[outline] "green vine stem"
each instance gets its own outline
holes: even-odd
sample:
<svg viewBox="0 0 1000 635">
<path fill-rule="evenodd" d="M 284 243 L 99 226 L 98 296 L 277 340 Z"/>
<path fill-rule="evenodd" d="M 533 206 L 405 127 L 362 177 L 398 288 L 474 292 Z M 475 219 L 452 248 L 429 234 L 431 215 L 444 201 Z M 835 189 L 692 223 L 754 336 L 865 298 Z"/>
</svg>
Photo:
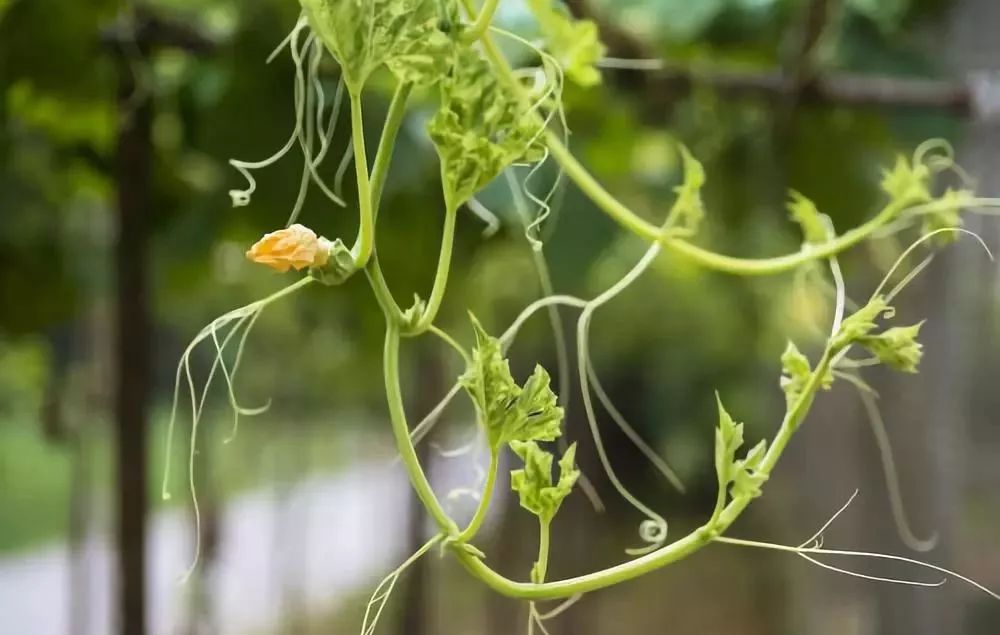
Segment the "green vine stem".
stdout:
<svg viewBox="0 0 1000 635">
<path fill-rule="evenodd" d="M 464 531 L 458 536 L 457 541 L 463 543 L 472 540 L 478 532 L 486 518 L 495 488 L 499 464 L 499 452 L 491 448 L 489 465 L 487 471 L 487 477 L 481 494 L 479 503 L 473 517 Z"/>
<path fill-rule="evenodd" d="M 604 588 L 647 574 L 693 554 L 727 530 L 752 501 L 748 498 L 734 500 L 709 522 L 685 537 L 638 558 L 604 570 L 555 582 L 539 583 L 516 582 L 503 576 L 491 568 L 460 539 L 454 521 L 447 515 L 430 486 L 411 442 L 399 382 L 399 356 L 400 336 L 398 326 L 389 322 L 387 328 L 384 359 L 385 382 L 393 431 L 398 450 L 416 493 L 435 521 L 446 534 L 456 536 L 454 554 L 469 572 L 499 593 L 516 598 L 535 600 L 559 599 Z M 828 346 L 797 402 L 784 419 L 760 467 L 760 473 L 770 474 L 810 407 L 836 352 Z"/>
<path fill-rule="evenodd" d="M 456 524 L 442 507 L 421 466 L 414 447 L 410 440 L 400 383 L 399 366 L 400 333 L 398 324 L 387 321 L 383 363 L 385 384 L 392 429 L 400 456 L 416 494 L 437 524 L 449 537 L 459 533 Z"/>
<path fill-rule="evenodd" d="M 539 517 L 539 541 L 538 554 L 533 573 L 534 581 L 538 584 L 544 583 L 547 571 L 549 556 L 550 534 L 551 522 Z"/>
<path fill-rule="evenodd" d="M 717 517 L 686 536 L 657 550 L 635 559 L 598 572 L 559 581 L 538 584 L 515 582 L 499 574 L 480 559 L 464 550 L 455 550 L 457 558 L 470 573 L 501 594 L 516 598 L 532 600 L 560 599 L 605 588 L 652 572 L 694 554 L 728 529 L 751 502 L 750 497 L 732 501 Z M 835 353 L 829 345 L 798 401 L 785 417 L 760 467 L 761 474 L 770 474 L 794 433 L 803 421 L 830 366 Z"/>
<path fill-rule="evenodd" d="M 371 181 L 369 176 L 364 134 L 364 127 L 361 94 L 352 90 L 350 94 L 350 103 L 354 157 L 357 181 L 360 222 L 357 240 L 352 250 L 355 267 L 362 269 L 367 265 L 374 249 L 375 232 Z"/>
<path fill-rule="evenodd" d="M 446 206 L 445 218 L 438 263 L 430 297 L 427 304 L 415 326 L 403 334 L 408 337 L 416 337 L 426 332 L 434 322 L 439 311 L 444 298 L 449 280 L 457 218 L 458 206 L 449 202 Z"/>
<path fill-rule="evenodd" d="M 499 0 L 485 0 L 483 6 L 480 10 L 475 20 L 467 29 L 463 34 L 463 39 L 469 43 L 481 38 L 487 32 L 491 25 L 494 16 L 499 5 Z"/>
<path fill-rule="evenodd" d="M 398 85 L 390 103 L 371 175 L 371 205 L 373 217 L 376 223 L 379 214 L 382 195 L 391 164 L 397 138 L 405 117 L 407 104 L 413 87 L 409 82 L 403 82 Z M 365 271 L 377 300 L 390 321 L 401 321 L 403 313 L 393 296 L 385 278 L 378 260 L 377 249 L 373 248 L 373 252 Z"/>
<path fill-rule="evenodd" d="M 781 256 L 766 258 L 742 258 L 716 253 L 664 232 L 660 227 L 643 219 L 607 191 L 579 161 L 566 146 L 555 132 L 546 129 L 544 140 L 550 152 L 568 176 L 594 204 L 624 228 L 647 241 L 660 243 L 710 269 L 741 276 L 759 276 L 774 275 L 793 270 L 804 264 L 836 255 L 860 243 L 897 217 L 903 210 L 896 204 L 889 204 L 868 222 L 822 244 L 805 246 L 797 252 Z M 531 101 L 524 87 L 515 75 L 509 63 L 486 29 L 480 37 L 484 52 L 505 84 L 528 106 Z M 468 14 L 475 15 L 473 0 L 462 0 Z M 532 110 L 530 116 L 539 117 Z"/>
</svg>

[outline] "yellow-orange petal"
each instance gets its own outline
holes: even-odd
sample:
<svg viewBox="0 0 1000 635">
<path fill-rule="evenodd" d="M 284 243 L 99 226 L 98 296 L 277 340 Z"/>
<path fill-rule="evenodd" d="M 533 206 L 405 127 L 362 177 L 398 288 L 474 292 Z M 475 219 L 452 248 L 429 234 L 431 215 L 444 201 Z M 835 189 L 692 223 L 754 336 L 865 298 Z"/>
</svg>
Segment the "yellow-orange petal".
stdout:
<svg viewBox="0 0 1000 635">
<path fill-rule="evenodd" d="M 319 237 L 310 229 L 298 223 L 287 228 L 267 234 L 254 245 L 247 253 L 247 258 L 253 262 L 265 265 L 283 273 L 291 269 L 300 270 L 310 267 L 325 265 L 329 258 L 329 241 Z"/>
</svg>

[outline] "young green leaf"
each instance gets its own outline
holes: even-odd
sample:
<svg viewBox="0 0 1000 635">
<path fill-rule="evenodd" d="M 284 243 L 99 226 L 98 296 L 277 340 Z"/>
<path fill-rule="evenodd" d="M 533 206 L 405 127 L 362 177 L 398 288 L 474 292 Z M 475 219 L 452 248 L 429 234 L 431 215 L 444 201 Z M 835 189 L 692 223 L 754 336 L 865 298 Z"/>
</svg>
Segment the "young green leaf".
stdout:
<svg viewBox="0 0 1000 635">
<path fill-rule="evenodd" d="M 538 366 L 522 387 L 517 384 L 511 375 L 508 362 L 503 356 L 499 340 L 487 334 L 477 320 L 473 319 L 477 342 L 474 350 L 472 367 L 461 377 L 461 383 L 473 400 L 485 425 L 490 447 L 496 449 L 507 443 L 518 441 L 553 441 L 561 435 L 561 423 L 564 413 L 563 409 L 557 405 L 557 398 L 550 386 L 550 377 L 543 367 Z"/>
<path fill-rule="evenodd" d="M 743 424 L 735 422 L 723 406 L 721 399 L 717 396 L 719 422 L 716 429 L 715 450 L 715 465 L 720 488 L 725 489 L 734 478 L 733 469 L 736 453 L 743 444 Z"/>
<path fill-rule="evenodd" d="M 823 216 L 812 201 L 799 192 L 792 190 L 790 194 L 790 199 L 787 207 L 791 217 L 801 228 L 805 242 L 809 244 L 821 244 L 827 241 L 829 237 L 829 232 Z"/>
<path fill-rule="evenodd" d="M 538 161 L 544 154 L 538 139 L 542 131 L 540 119 L 523 112 L 519 102 L 496 78 L 489 64 L 474 49 L 458 49 L 450 75 L 441 82 L 441 106 L 428 125 L 428 131 L 440 157 L 445 198 L 449 207 L 463 204 L 513 163 Z"/>
<path fill-rule="evenodd" d="M 760 495 L 762 485 L 768 478 L 766 473 L 759 471 L 759 467 L 766 453 L 767 447 L 766 441 L 762 441 L 752 448 L 743 459 L 736 459 L 736 453 L 744 443 L 743 424 L 735 422 L 725 409 L 720 399 L 717 396 L 719 417 L 719 423 L 716 429 L 715 450 L 715 463 L 720 491 L 728 491 L 733 498 L 752 498 Z"/>
<path fill-rule="evenodd" d="M 864 347 L 874 354 L 884 364 L 900 372 L 916 373 L 923 354 L 922 344 L 916 340 L 923 322 L 911 326 L 891 328 L 877 335 L 865 337 L 858 340 L 858 344 Z"/>
<path fill-rule="evenodd" d="M 681 230 L 686 234 L 696 234 L 705 216 L 704 204 L 701 195 L 701 191 L 705 183 L 705 172 L 703 166 L 690 152 L 684 145 L 679 146 L 682 159 L 684 174 L 683 183 L 674 189 L 677 196 L 668 218 L 668 224 Z"/>
<path fill-rule="evenodd" d="M 575 20 L 562 6 L 556 6 L 555 0 L 528 0 L 528 5 L 539 24 L 549 52 L 556 58 L 567 76 L 575 83 L 587 87 L 601 83 L 601 75 L 595 64 L 605 55 L 606 49 L 600 41 L 597 25 L 592 20 Z"/>
<path fill-rule="evenodd" d="M 893 169 L 883 171 L 882 189 L 889 195 L 891 200 L 901 208 L 931 201 L 930 187 L 931 171 L 926 165 L 913 163 L 905 156 L 899 155 Z"/>
<path fill-rule="evenodd" d="M 783 374 L 780 379 L 780 386 L 786 397 L 786 407 L 790 409 L 801 395 L 807 384 L 811 373 L 811 367 L 809 361 L 798 349 L 793 342 L 789 341 L 785 351 L 781 357 Z"/>
<path fill-rule="evenodd" d="M 855 343 L 867 349 L 884 364 L 896 370 L 903 372 L 915 373 L 923 354 L 922 346 L 917 340 L 922 323 L 904 327 L 892 327 L 880 333 L 875 333 L 878 319 L 892 317 L 894 309 L 888 305 L 882 296 L 876 296 L 870 303 L 851 316 L 844 320 L 840 331 L 831 344 L 835 350 L 840 350 Z"/>
<path fill-rule="evenodd" d="M 544 522 L 551 522 L 565 498 L 569 495 L 580 474 L 575 465 L 576 443 L 570 446 L 559 461 L 559 479 L 554 485 L 552 481 L 552 471 L 553 455 L 542 449 L 534 442 L 511 442 L 511 448 L 524 461 L 524 468 L 511 471 L 511 485 L 513 490 L 518 493 L 521 506 L 537 516 Z"/>
<path fill-rule="evenodd" d="M 734 465 L 734 475 L 730 493 L 734 499 L 747 498 L 755 498 L 761 495 L 761 488 L 768 478 L 767 474 L 762 472 L 758 469 L 767 451 L 767 442 L 762 440 L 749 451 L 744 459 L 736 461 Z"/>
<path fill-rule="evenodd" d="M 887 303 L 883 296 L 876 296 L 865 306 L 844 320 L 838 333 L 831 341 L 831 346 L 836 352 L 871 334 L 878 326 L 876 320 L 893 315 L 893 309 Z"/>
</svg>

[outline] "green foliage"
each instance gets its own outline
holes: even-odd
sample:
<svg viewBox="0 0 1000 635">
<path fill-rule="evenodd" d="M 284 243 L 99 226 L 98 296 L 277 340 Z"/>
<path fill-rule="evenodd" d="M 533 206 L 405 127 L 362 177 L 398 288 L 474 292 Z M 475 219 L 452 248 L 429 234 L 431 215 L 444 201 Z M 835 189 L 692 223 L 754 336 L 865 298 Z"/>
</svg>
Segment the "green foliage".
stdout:
<svg viewBox="0 0 1000 635">
<path fill-rule="evenodd" d="M 884 171 L 882 182 L 882 188 L 896 205 L 902 208 L 931 201 L 930 187 L 931 171 L 927 165 L 915 162 L 903 155 L 899 155 L 893 168 Z"/>
<path fill-rule="evenodd" d="M 802 194 L 793 190 L 790 194 L 790 199 L 787 207 L 791 217 L 801 228 L 805 242 L 809 244 L 821 244 L 828 240 L 830 232 L 822 214 L 811 200 Z"/>
<path fill-rule="evenodd" d="M 443 3 L 439 0 L 300 0 L 311 27 L 341 65 L 347 85 L 356 93 L 360 90 L 374 71 L 385 65 L 402 80 L 423 84 L 435 83 L 447 70 L 453 40 L 441 27 L 449 28 L 455 9 L 454 2 Z M 440 15 L 439 10 L 443 4 L 452 8 L 450 16 Z"/>
<path fill-rule="evenodd" d="M 567 77 L 579 85 L 587 87 L 601 83 L 601 75 L 595 64 L 605 55 L 606 49 L 600 41 L 597 25 L 591 20 L 574 20 L 562 6 L 556 6 L 555 0 L 528 0 L 528 6 L 536 18 L 546 41 L 548 51 L 556 58 Z"/>
<path fill-rule="evenodd" d="M 744 427 L 742 423 L 736 423 L 723 406 L 721 399 L 717 399 L 719 420 L 715 438 L 715 464 L 720 492 L 728 492 L 735 499 L 754 498 L 760 495 L 762 485 L 769 478 L 767 474 L 759 469 L 767 450 L 767 443 L 763 440 L 755 446 L 741 459 L 737 459 L 737 451 L 744 445 Z"/>
<path fill-rule="evenodd" d="M 487 333 L 473 317 L 473 324 L 476 335 L 476 347 L 473 352 L 473 364 L 461 378 L 461 382 L 475 404 L 485 426 L 490 447 L 496 450 L 508 442 L 553 441 L 561 435 L 561 423 L 564 413 L 550 387 L 550 375 L 539 364 L 523 386 L 518 386 L 511 374 L 508 361 L 504 358 L 500 341 Z"/>
<path fill-rule="evenodd" d="M 831 348 L 835 351 L 839 351 L 863 338 L 867 337 L 878 327 L 877 320 L 883 317 L 890 317 L 895 311 L 888 304 L 884 296 L 878 295 L 869 301 L 869 303 L 851 315 L 845 318 L 838 333 L 831 341 Z"/>
<path fill-rule="evenodd" d="M 456 207 L 469 199 L 513 163 L 537 161 L 544 153 L 538 141 L 542 131 L 540 119 L 523 111 L 517 98 L 499 82 L 489 65 L 474 49 L 459 49 L 451 73 L 441 84 L 441 106 L 427 126 L 441 161 L 443 185 L 447 205 Z"/>
<path fill-rule="evenodd" d="M 697 232 L 705 216 L 705 209 L 701 194 L 706 178 L 703 166 L 690 152 L 685 146 L 681 145 L 680 150 L 684 172 L 684 181 L 674 189 L 677 197 L 669 215 L 668 225 L 679 230 L 688 235 L 693 235 Z"/>
<path fill-rule="evenodd" d="M 884 364 L 895 370 L 910 373 L 916 373 L 923 354 L 921 343 L 916 340 L 923 322 L 914 325 L 903 327 L 893 327 L 877 335 L 860 338 L 858 344 L 869 350 Z"/>
<path fill-rule="evenodd" d="M 882 296 L 876 296 L 867 305 L 845 320 L 838 335 L 831 341 L 835 351 L 854 344 L 861 346 L 873 354 L 880 362 L 897 371 L 915 373 L 922 357 L 922 346 L 917 340 L 922 323 L 909 326 L 890 328 L 880 333 L 874 333 L 878 327 L 877 320 L 884 318 L 891 318 L 894 314 L 894 310 Z"/>
<path fill-rule="evenodd" d="M 783 373 L 780 379 L 780 386 L 786 397 L 786 409 L 791 410 L 798 401 L 809 382 L 812 373 L 812 369 L 808 358 L 800 352 L 793 342 L 789 341 L 781 359 Z M 828 369 L 821 383 L 822 388 L 827 389 L 833 384 L 833 373 Z"/>
<path fill-rule="evenodd" d="M 524 468 L 511 471 L 511 487 L 519 496 L 521 506 L 540 518 L 542 522 L 549 523 L 557 513 L 563 501 L 570 493 L 581 472 L 575 467 L 576 444 L 571 445 L 558 462 L 559 472 L 558 481 L 553 484 L 552 473 L 553 455 L 542 449 L 533 441 L 511 443 L 511 449 L 524 461 Z"/>
</svg>

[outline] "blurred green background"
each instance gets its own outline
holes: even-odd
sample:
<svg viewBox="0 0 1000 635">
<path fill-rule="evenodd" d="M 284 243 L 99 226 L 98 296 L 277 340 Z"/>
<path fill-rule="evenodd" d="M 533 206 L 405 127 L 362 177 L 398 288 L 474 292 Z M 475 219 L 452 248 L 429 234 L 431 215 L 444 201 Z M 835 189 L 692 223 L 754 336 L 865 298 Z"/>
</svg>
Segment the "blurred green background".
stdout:
<svg viewBox="0 0 1000 635">
<path fill-rule="evenodd" d="M 264 62 L 297 20 L 298 4 L 289 0 L 162 0 L 138 5 L 100 0 L 0 0 L 0 633 L 123 633 L 117 614 L 130 595 L 115 590 L 116 503 L 135 475 L 115 468 L 115 394 L 132 372 L 116 353 L 124 336 L 149 346 L 149 388 L 139 399 L 148 416 L 148 494 L 145 613 L 149 633 L 355 633 L 376 581 L 423 541 L 427 529 L 394 462 L 381 378 L 382 316 L 362 279 L 340 288 L 312 288 L 268 309 L 250 339 L 236 389 L 248 405 L 272 404 L 265 414 L 244 420 L 232 443 L 227 396 L 220 384 L 210 393 L 195 459 L 204 546 L 200 567 L 186 585 L 176 583 L 190 562 L 194 525 L 186 483 L 190 418 L 182 406 L 177 442 L 168 456 L 165 443 L 176 364 L 188 341 L 214 317 L 275 291 L 290 280 L 245 262 L 243 253 L 260 235 L 283 225 L 297 193 L 302 163 L 294 154 L 260 174 L 252 206 L 232 209 L 227 191 L 243 184 L 227 159 L 259 160 L 283 145 L 293 127 L 292 64 L 286 55 Z M 770 255 L 796 250 L 801 236 L 784 209 L 788 188 L 806 193 L 844 231 L 880 207 L 879 170 L 929 137 L 948 138 L 985 196 L 1000 191 L 1000 126 L 989 121 L 991 73 L 1000 72 L 1000 4 L 987 0 L 573 0 L 570 9 L 598 19 L 611 56 L 663 58 L 668 71 L 605 70 L 602 86 L 565 94 L 572 147 L 608 188 L 649 219 L 663 215 L 680 175 L 675 142 L 684 142 L 706 166 L 709 219 L 699 241 L 727 254 Z M 819 343 L 831 310 L 825 295 L 794 278 L 740 279 L 703 271 L 667 252 L 638 284 L 597 314 L 593 328 L 593 359 L 615 403 L 689 486 L 681 497 L 608 425 L 605 438 L 620 477 L 667 517 L 674 537 L 698 524 L 713 505 L 712 430 L 717 390 L 755 438 L 771 433 L 782 413 L 778 358 L 789 336 L 805 347 Z M 939 547 L 922 557 L 1000 589 L 1000 433 L 995 386 L 1000 320 L 996 268 L 962 240 L 908 290 L 900 307 L 911 323 L 927 316 L 925 368 L 919 377 L 869 376 L 880 391 L 908 513 L 919 535 L 939 534 Z M 590 596 L 550 625 L 553 633 L 907 634 L 996 633 L 1000 605 L 953 580 L 937 590 L 894 587 L 836 575 L 782 554 L 715 547 L 666 570 Z M 734 529 L 734 535 L 798 544 L 856 491 L 861 498 L 829 534 L 829 546 L 907 553 L 892 522 L 878 447 L 853 391 L 842 386 L 823 396 L 762 498 Z M 531 253 L 506 185 L 500 181 L 480 198 L 503 222 L 495 235 L 472 213 L 461 214 L 454 276 L 439 324 L 469 342 L 468 309 L 498 332 L 540 293 Z M 403 129 L 380 217 L 379 254 L 398 299 L 426 292 L 434 273 L 442 215 L 437 163 L 422 128 L 433 104 L 418 98 Z M 429 557 L 400 581 L 378 633 L 520 633 L 527 608 L 481 589 L 448 560 Z M 592 298 L 634 265 L 645 249 L 592 206 L 573 186 L 562 185 L 555 214 L 545 227 L 545 252 L 557 291 Z M 575 392 L 569 406 L 569 435 L 581 444 L 581 463 L 609 507 L 599 515 L 577 494 L 557 521 L 551 572 L 562 578 L 621 561 L 641 518 L 618 501 L 598 466 Z M 502 572 L 524 579 L 534 554 L 534 524 L 507 495 L 485 531 L 482 545 Z M 413 420 L 431 408 L 461 370 L 450 350 L 424 341 L 407 349 L 404 380 Z M 464 405 L 451 409 L 423 453 L 442 490 L 476 485 L 476 454 L 453 458 L 445 451 L 473 438 L 471 411 Z M 129 163 L 115 161 L 122 143 L 138 143 L 152 156 L 151 185 L 139 202 L 148 242 L 120 245 L 118 196 L 131 185 Z M 894 238 L 857 249 L 843 259 L 850 294 L 866 298 L 901 248 Z M 555 347 L 548 321 L 537 317 L 521 335 L 511 357 L 518 376 L 540 361 L 555 373 Z M 356 211 L 332 207 L 314 190 L 300 220 L 325 236 L 353 237 Z M 146 264 L 146 296 L 121 299 L 115 292 L 129 257 Z M 148 49 L 134 36 L 155 17 L 186 45 Z M 385 85 L 369 91 L 365 104 L 369 138 L 375 140 L 389 99 Z M 501 0 L 500 23 L 531 38 L 533 26 L 520 1 Z M 830 88 L 829 79 L 876 81 L 878 100 Z M 883 563 L 836 562 L 872 575 L 927 575 Z M 160 475 L 167 460 L 174 467 L 173 498 L 161 502 Z M 970 219 L 993 249 L 1000 245 L 996 223 Z M 191 359 L 202 382 L 212 360 L 210 342 Z M 912 80 L 940 99 L 921 99 L 906 90 Z M 341 120 L 333 148 L 347 148 L 347 122 Z M 460 495 L 450 502 L 459 515 L 472 510 Z M 331 95 L 338 79 L 332 66 L 323 74 Z M 556 176 L 551 166 L 539 175 L 540 190 Z M 148 114 L 151 126 L 136 136 L 136 122 Z"/>
</svg>

